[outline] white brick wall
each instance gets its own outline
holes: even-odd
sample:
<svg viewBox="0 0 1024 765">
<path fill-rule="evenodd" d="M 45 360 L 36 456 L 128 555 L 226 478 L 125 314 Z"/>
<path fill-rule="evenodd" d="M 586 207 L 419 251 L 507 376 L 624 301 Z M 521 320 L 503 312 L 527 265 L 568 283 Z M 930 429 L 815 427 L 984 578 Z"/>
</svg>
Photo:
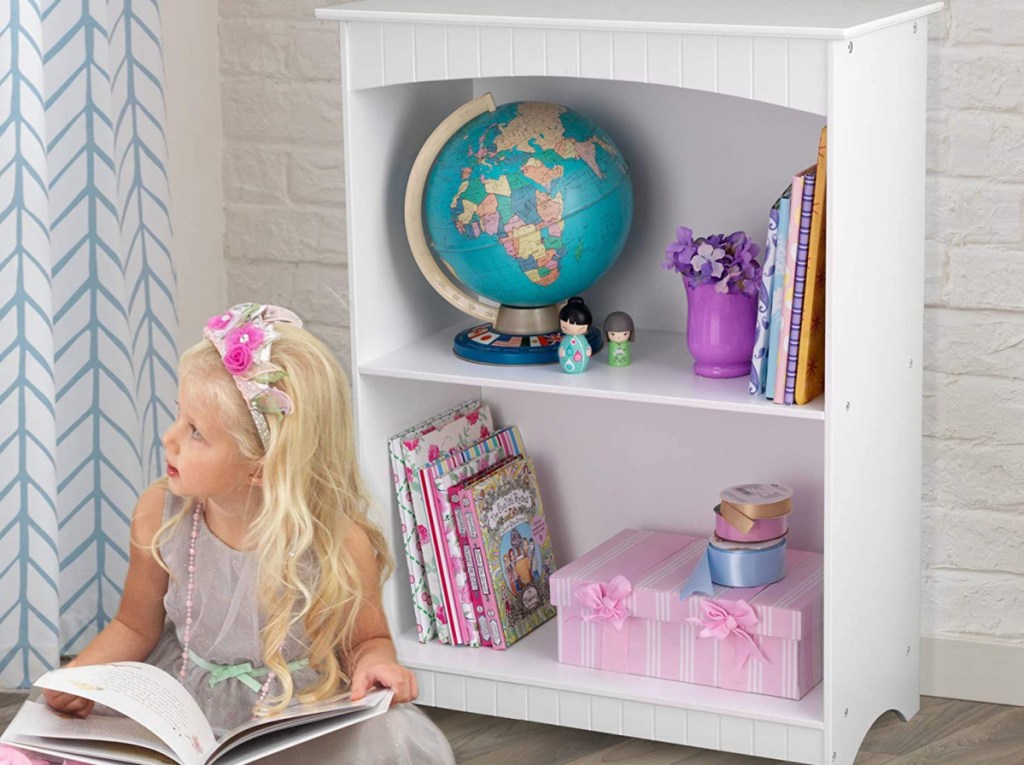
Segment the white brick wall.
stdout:
<svg viewBox="0 0 1024 765">
<path fill-rule="evenodd" d="M 1019 552 L 1024 533 L 1024 102 L 1024 6 L 1023 0 L 949 0 L 947 11 L 932 24 L 929 115 L 926 315 L 923 616 L 925 633 L 944 637 L 980 636 L 1024 642 L 1024 556 Z M 311 20 L 318 0 L 220 0 L 220 32 L 225 142 L 224 181 L 229 299 L 256 298 L 296 305 L 346 362 L 348 358 L 347 301 L 343 292 L 345 253 L 336 26 Z"/>
<path fill-rule="evenodd" d="M 311 330 L 327 342 L 345 366 L 349 368 L 349 339 L 345 242 L 339 70 L 340 62 L 338 26 L 314 20 L 313 9 L 326 4 L 317 0 L 220 0 L 220 68 L 224 133 L 225 257 L 228 301 L 253 300 L 274 302 L 297 308 Z"/>
</svg>

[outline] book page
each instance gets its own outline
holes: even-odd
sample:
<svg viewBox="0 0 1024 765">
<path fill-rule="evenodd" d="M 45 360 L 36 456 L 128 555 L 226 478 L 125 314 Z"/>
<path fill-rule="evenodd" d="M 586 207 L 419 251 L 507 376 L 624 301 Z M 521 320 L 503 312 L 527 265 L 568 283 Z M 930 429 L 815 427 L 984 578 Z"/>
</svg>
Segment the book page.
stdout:
<svg viewBox="0 0 1024 765">
<path fill-rule="evenodd" d="M 79 741 L 96 741 L 124 743 L 147 748 L 161 753 L 165 759 L 174 757 L 173 751 L 150 731 L 137 722 L 127 717 L 95 714 L 85 719 L 58 713 L 41 700 L 25 702 L 2 736 L 3 740 L 16 745 L 32 742 L 45 742 L 46 746 L 62 748 L 67 742 L 53 739 L 65 739 Z"/>
<path fill-rule="evenodd" d="M 349 693 L 342 694 L 320 702 L 293 706 L 276 715 L 249 721 L 225 733 L 219 740 L 212 759 L 217 759 L 225 752 L 234 748 L 244 742 L 276 731 L 295 727 L 322 720 L 350 715 L 378 706 L 386 698 L 384 709 L 388 708 L 393 692 L 387 689 L 370 692 L 358 701 L 351 701 Z"/>
<path fill-rule="evenodd" d="M 372 695 L 377 699 L 375 705 L 354 710 L 347 714 L 298 723 L 293 727 L 275 728 L 249 740 L 244 739 L 237 740 L 223 752 L 219 752 L 213 757 L 212 765 L 241 765 L 265 758 L 313 739 L 359 723 L 388 711 L 393 694 L 389 689 Z M 312 761 L 310 765 L 319 765 L 318 761 Z"/>
<path fill-rule="evenodd" d="M 140 662 L 120 662 L 116 663 L 59 669 L 46 673 L 34 683 L 37 687 L 69 693 L 93 700 L 136 720 L 168 745 L 182 765 L 201 765 L 209 756 L 216 744 L 212 729 L 199 707 L 185 688 L 175 679 L 161 669 Z"/>
</svg>

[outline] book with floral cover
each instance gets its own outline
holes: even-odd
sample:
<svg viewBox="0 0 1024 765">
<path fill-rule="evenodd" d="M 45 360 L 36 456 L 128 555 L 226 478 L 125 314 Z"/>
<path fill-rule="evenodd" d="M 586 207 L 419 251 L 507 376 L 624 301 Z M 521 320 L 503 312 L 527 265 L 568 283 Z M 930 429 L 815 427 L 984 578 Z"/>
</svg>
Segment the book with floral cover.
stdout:
<svg viewBox="0 0 1024 765">
<path fill-rule="evenodd" d="M 474 563 L 485 573 L 479 585 L 493 649 L 505 649 L 556 614 L 550 596 L 550 576 L 556 567 L 533 463 L 529 457 L 518 455 L 483 475 L 450 489 L 453 505 L 463 513 Z"/>
<path fill-rule="evenodd" d="M 457 448 L 466 446 L 488 435 L 492 427 L 490 411 L 478 400 L 470 400 L 420 423 L 389 439 L 388 446 L 398 510 L 401 523 L 404 553 L 407 565 L 418 638 L 420 642 L 426 642 L 436 637 L 444 641 L 448 640 L 447 615 L 443 613 L 443 631 L 439 631 L 436 608 L 442 604 L 433 600 L 428 578 L 428 565 L 433 565 L 435 560 L 431 548 L 425 551 L 423 546 L 430 546 L 430 536 L 424 514 L 422 523 L 417 520 L 415 500 L 422 493 L 417 473 L 421 466 Z"/>
<path fill-rule="evenodd" d="M 490 633 L 483 615 L 479 590 L 479 575 L 469 553 L 467 536 L 461 513 L 453 513 L 447 489 L 482 473 L 509 457 L 523 453 L 522 440 L 517 427 L 506 428 L 460 452 L 456 451 L 422 468 L 419 474 L 435 549 L 443 554 L 438 555 L 441 584 L 453 631 L 453 643 L 473 646 L 490 645 Z M 460 636 L 454 635 L 456 626 L 461 631 Z"/>
</svg>

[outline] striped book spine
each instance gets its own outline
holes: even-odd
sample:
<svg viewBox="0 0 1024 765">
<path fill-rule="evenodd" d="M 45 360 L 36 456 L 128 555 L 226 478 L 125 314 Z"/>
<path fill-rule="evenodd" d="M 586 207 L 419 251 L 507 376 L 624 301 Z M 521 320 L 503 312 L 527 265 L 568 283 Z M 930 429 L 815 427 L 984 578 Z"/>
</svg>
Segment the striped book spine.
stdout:
<svg viewBox="0 0 1024 765">
<path fill-rule="evenodd" d="M 803 308 L 806 279 L 807 263 L 816 174 L 809 173 L 805 176 L 802 194 L 800 220 L 791 322 L 789 335 L 784 397 L 784 402 L 789 405 L 794 403 Z"/>
</svg>

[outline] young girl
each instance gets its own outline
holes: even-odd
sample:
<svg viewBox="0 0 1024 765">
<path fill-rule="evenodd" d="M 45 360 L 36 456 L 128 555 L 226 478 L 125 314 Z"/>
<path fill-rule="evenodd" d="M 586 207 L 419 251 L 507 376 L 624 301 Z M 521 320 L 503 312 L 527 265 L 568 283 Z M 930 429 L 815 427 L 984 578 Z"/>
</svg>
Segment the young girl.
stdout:
<svg viewBox="0 0 1024 765">
<path fill-rule="evenodd" d="M 292 312 L 279 307 L 243 303 L 208 321 L 203 341 L 186 351 L 180 362 L 179 416 L 163 436 L 168 475 L 144 491 L 133 514 L 130 566 L 118 615 L 70 665 L 143 660 L 169 671 L 191 692 L 218 733 L 259 715 L 280 711 L 290 704 L 326 698 L 349 686 L 356 700 L 377 684 L 393 689 L 395 705 L 388 713 L 272 756 L 274 763 L 455 763 L 448 741 L 425 715 L 407 702 L 417 698 L 416 676 L 398 663 L 380 599 L 380 585 L 393 566 L 382 534 L 367 517 L 368 499 L 357 465 L 352 436 L 349 388 L 339 364 Z M 58 711 L 85 716 L 92 712 L 92 701 L 44 690 L 47 702 Z"/>
</svg>

